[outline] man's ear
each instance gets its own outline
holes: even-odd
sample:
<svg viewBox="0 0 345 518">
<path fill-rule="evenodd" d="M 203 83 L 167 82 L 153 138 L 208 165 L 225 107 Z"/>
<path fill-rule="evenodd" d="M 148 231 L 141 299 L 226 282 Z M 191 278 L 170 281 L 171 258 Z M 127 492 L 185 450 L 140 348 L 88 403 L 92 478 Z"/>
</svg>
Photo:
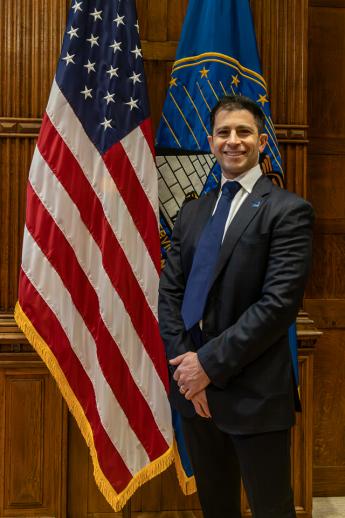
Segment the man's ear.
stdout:
<svg viewBox="0 0 345 518">
<path fill-rule="evenodd" d="M 214 152 L 213 149 L 214 151 L 213 141 L 213 137 L 212 135 L 208 135 L 207 137 L 211 152 L 213 153 Z"/>
<path fill-rule="evenodd" d="M 265 148 L 268 141 L 268 135 L 264 133 L 261 133 L 259 136 L 259 150 L 261 154 Z"/>
</svg>

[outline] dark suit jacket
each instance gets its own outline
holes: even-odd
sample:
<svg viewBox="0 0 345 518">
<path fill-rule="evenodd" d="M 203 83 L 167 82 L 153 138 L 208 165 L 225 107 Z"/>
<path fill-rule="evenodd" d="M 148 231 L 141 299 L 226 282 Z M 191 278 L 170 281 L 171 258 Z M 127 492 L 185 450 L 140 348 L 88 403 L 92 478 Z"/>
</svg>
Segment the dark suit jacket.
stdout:
<svg viewBox="0 0 345 518">
<path fill-rule="evenodd" d="M 198 357 L 211 382 L 206 390 L 209 406 L 213 419 L 220 428 L 230 433 L 255 433 L 289 428 L 294 422 L 294 394 L 292 368 L 288 340 L 288 328 L 296 317 L 300 306 L 310 262 L 313 212 L 309 203 L 294 194 L 274 186 L 267 177 L 261 176 L 233 219 L 224 239 L 203 317 L 204 344 L 198 349 Z M 174 229 L 171 249 L 160 281 L 159 312 L 160 328 L 168 359 L 197 348 L 190 335 L 185 330 L 180 312 L 185 287 L 200 234 L 212 212 L 217 198 L 217 191 L 212 191 L 207 195 L 184 205 L 180 210 Z M 173 406 L 186 417 L 194 415 L 194 406 L 178 392 L 177 386 L 172 378 L 170 396 Z"/>
</svg>

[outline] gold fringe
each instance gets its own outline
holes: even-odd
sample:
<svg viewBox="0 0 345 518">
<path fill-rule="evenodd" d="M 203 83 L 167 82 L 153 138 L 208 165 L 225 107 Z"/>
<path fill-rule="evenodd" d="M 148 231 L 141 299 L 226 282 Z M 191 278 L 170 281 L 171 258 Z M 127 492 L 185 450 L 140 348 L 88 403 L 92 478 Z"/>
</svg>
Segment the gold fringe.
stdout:
<svg viewBox="0 0 345 518">
<path fill-rule="evenodd" d="M 190 477 L 187 476 L 182 465 L 177 445 L 176 439 L 174 439 L 173 450 L 174 451 L 175 467 L 179 484 L 184 495 L 191 495 L 197 491 L 195 479 L 194 475 Z"/>
<path fill-rule="evenodd" d="M 18 302 L 17 302 L 14 313 L 14 317 L 18 325 L 44 362 L 55 380 L 68 406 L 70 411 L 74 417 L 89 448 L 93 463 L 95 481 L 102 494 L 116 512 L 120 511 L 129 499 L 139 487 L 162 472 L 172 464 L 174 460 L 174 450 L 172 446 L 160 457 L 152 462 L 147 466 L 141 469 L 132 479 L 124 490 L 120 494 L 116 492 L 104 474 L 99 464 L 97 454 L 94 443 L 92 429 L 84 413 L 83 409 L 71 388 L 57 360 L 49 347 L 38 333 Z"/>
</svg>

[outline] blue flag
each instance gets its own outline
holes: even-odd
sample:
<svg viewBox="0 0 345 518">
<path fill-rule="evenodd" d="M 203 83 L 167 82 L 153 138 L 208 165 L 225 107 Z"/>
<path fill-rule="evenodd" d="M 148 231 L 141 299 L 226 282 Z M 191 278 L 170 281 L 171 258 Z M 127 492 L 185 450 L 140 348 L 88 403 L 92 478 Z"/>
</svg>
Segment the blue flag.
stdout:
<svg viewBox="0 0 345 518">
<path fill-rule="evenodd" d="M 274 126 L 271 118 L 270 105 L 266 82 L 262 74 L 249 0 L 189 0 L 189 3 L 174 64 L 172 69 L 170 82 L 156 138 L 157 164 L 159 175 L 161 222 L 161 233 L 164 237 L 163 254 L 165 252 L 175 218 L 186 198 L 199 196 L 216 187 L 220 181 L 221 171 L 210 151 L 207 137 L 210 133 L 210 113 L 213 107 L 222 96 L 234 94 L 247 96 L 256 102 L 265 114 L 265 131 L 269 138 L 264 152 L 259 160 L 263 173 L 268 175 L 276 185 L 283 186 L 283 171 Z M 297 346 L 295 325 L 289 331 L 291 352 L 293 360 L 295 379 L 298 383 Z M 177 431 L 176 438 L 180 446 L 181 458 L 186 480 L 190 480 L 190 466 L 184 461 L 185 455 L 182 435 Z M 179 425 L 176 417 L 174 425 Z"/>
<path fill-rule="evenodd" d="M 256 101 L 263 111 L 266 119 L 265 130 L 269 137 L 264 156 L 260 158 L 263 172 L 273 176 L 277 184 L 282 185 L 283 174 L 278 146 L 270 111 L 270 105 L 265 81 L 262 75 L 251 12 L 248 0 L 204 0 L 201 5 L 199 0 L 190 0 L 174 64 L 172 70 L 169 88 L 156 138 L 156 144 L 158 148 L 199 153 L 210 153 L 207 138 L 210 131 L 209 115 L 211 110 L 221 96 L 228 94 L 245 95 Z M 208 183 L 213 179 L 216 183 L 216 178 L 210 176 Z M 218 170 L 216 177 L 220 178 Z"/>
</svg>

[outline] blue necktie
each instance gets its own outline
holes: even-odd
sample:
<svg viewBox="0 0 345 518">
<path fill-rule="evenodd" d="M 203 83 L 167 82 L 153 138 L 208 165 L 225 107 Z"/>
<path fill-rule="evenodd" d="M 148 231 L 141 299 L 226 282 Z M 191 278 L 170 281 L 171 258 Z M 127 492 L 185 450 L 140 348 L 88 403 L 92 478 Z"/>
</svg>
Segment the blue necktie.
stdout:
<svg viewBox="0 0 345 518">
<path fill-rule="evenodd" d="M 202 319 L 205 306 L 212 279 L 222 243 L 225 225 L 229 214 L 231 203 L 237 192 L 241 189 L 241 185 L 235 181 L 227 181 L 222 188 L 222 194 L 218 202 L 215 213 L 209 219 L 202 233 L 195 252 L 191 270 L 187 282 L 181 310 L 181 314 L 187 331 Z"/>
</svg>

